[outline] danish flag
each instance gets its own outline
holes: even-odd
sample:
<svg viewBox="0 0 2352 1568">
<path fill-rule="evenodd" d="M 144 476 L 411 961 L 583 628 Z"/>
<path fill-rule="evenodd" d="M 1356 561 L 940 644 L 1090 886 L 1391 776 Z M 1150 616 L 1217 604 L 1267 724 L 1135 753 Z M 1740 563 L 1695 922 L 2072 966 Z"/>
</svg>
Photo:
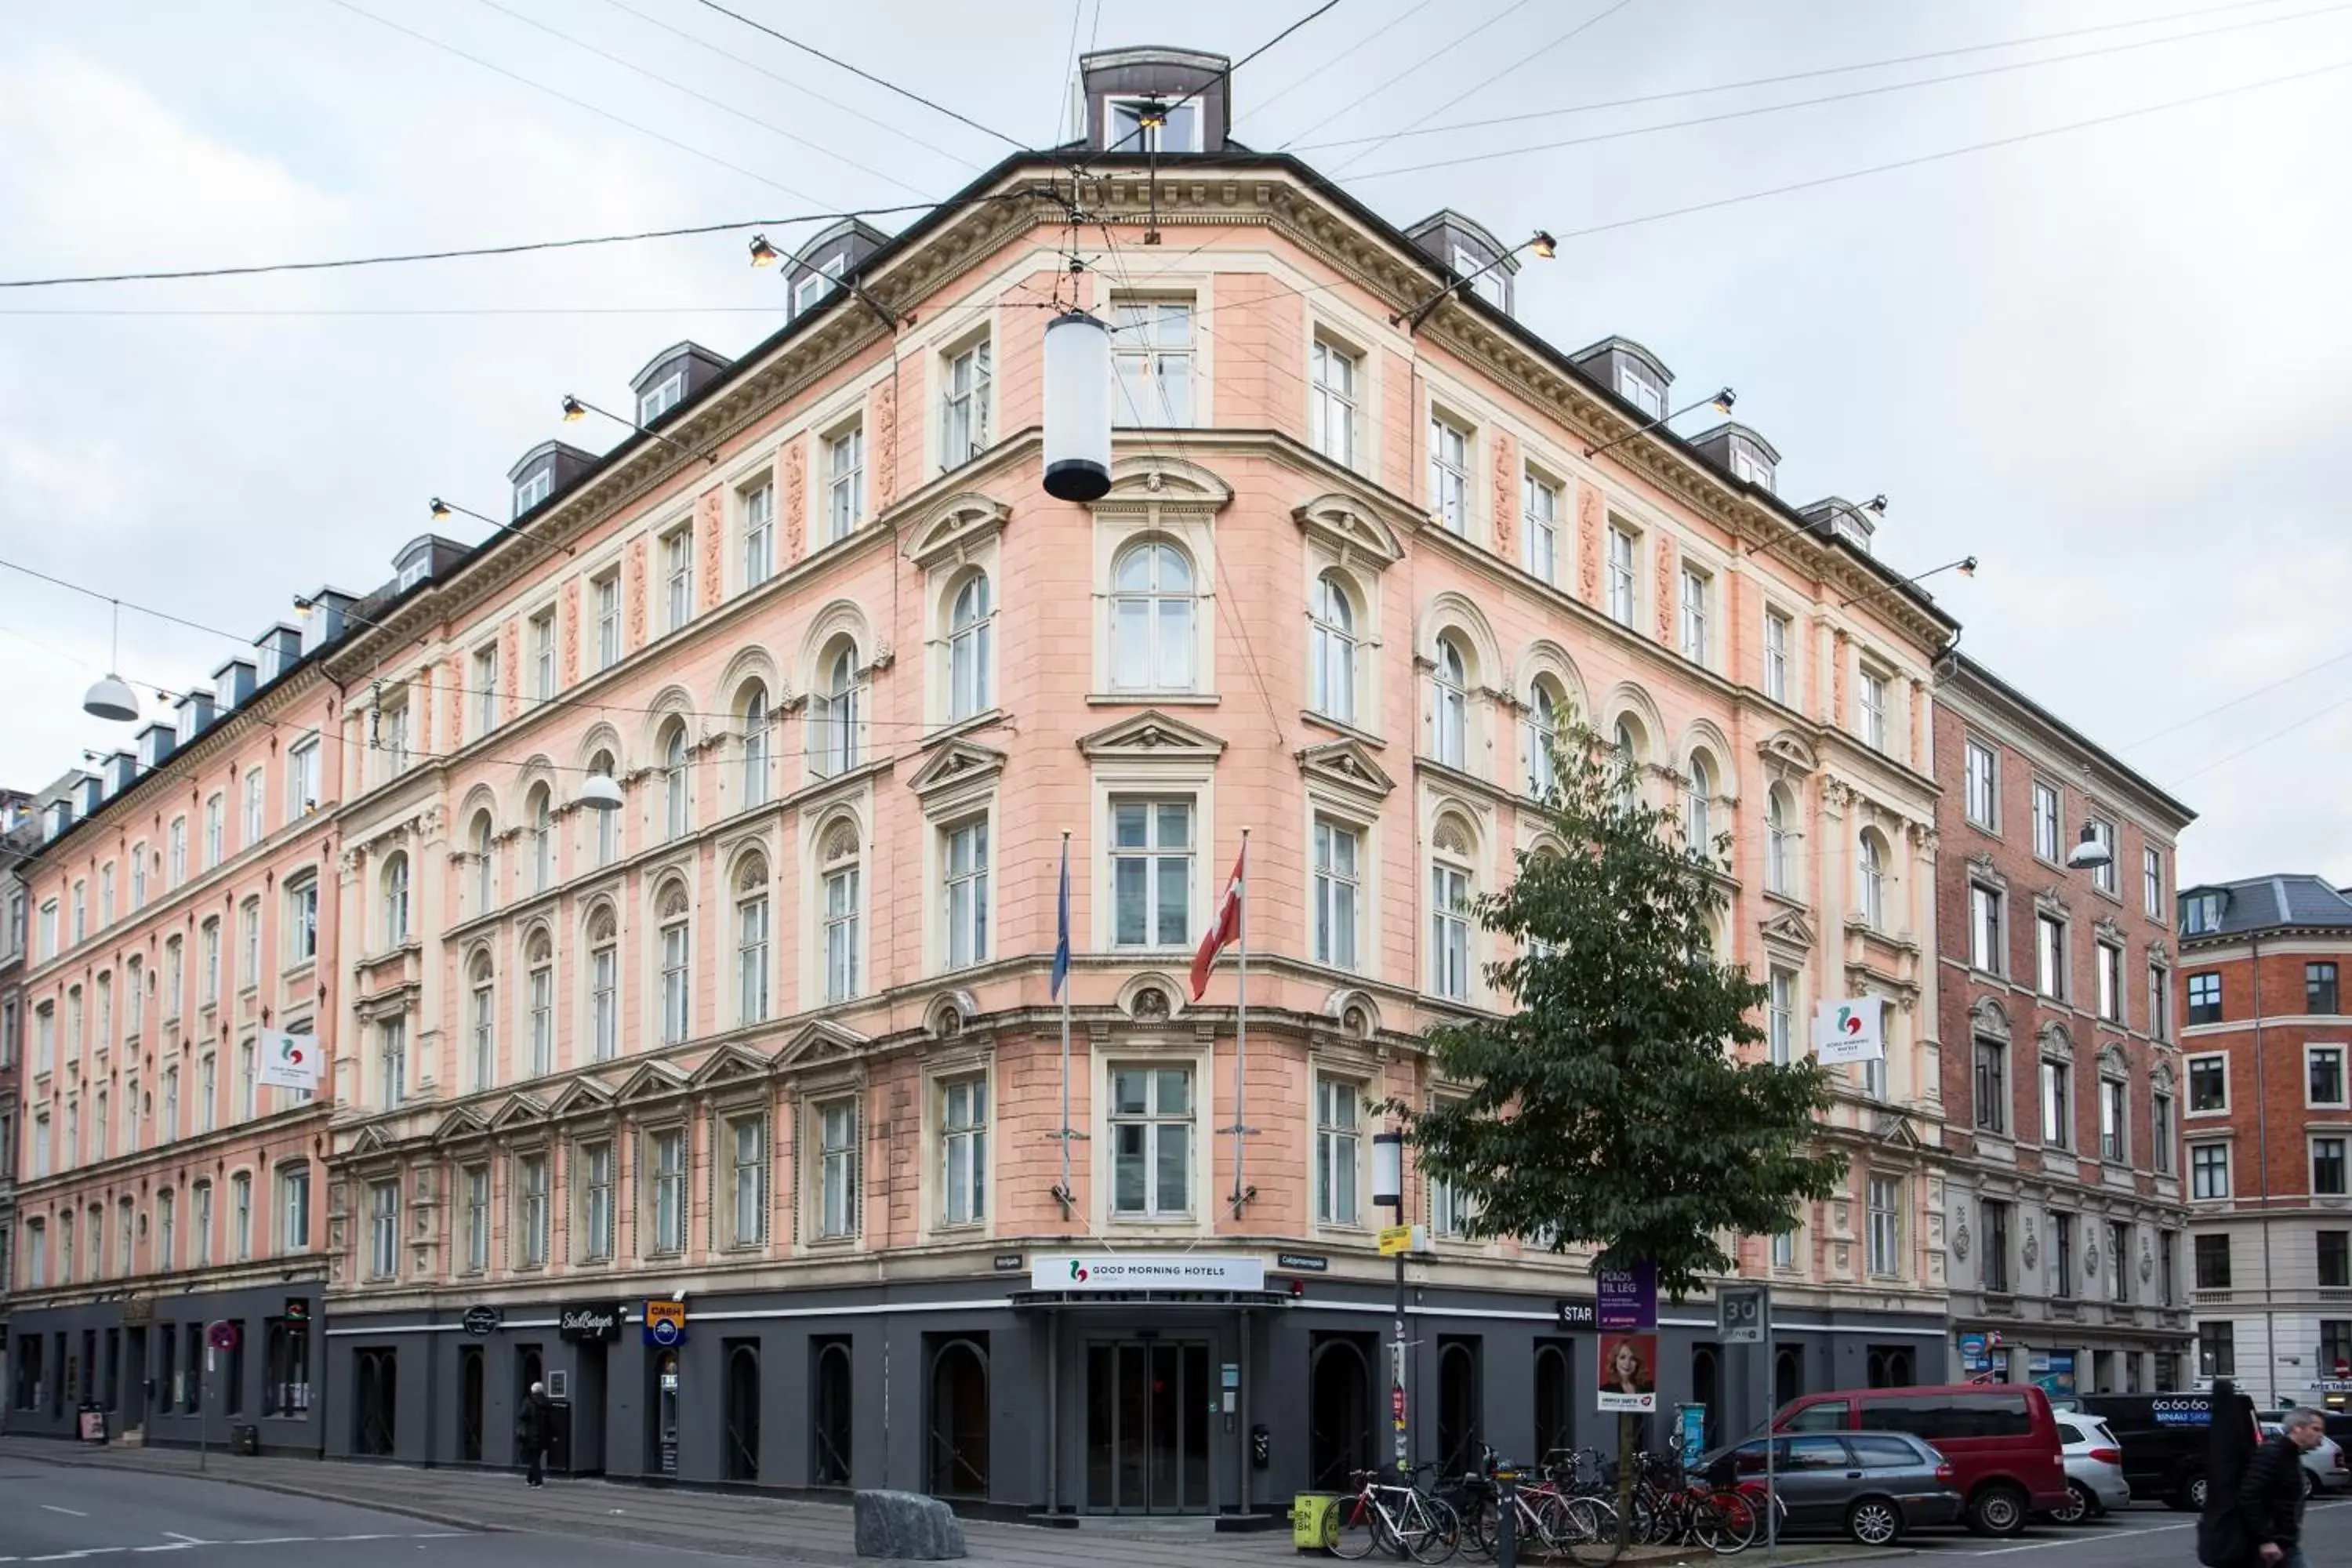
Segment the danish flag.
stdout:
<svg viewBox="0 0 2352 1568">
<path fill-rule="evenodd" d="M 1226 946 L 1241 939 L 1243 932 L 1243 910 L 1245 894 L 1247 845 L 1245 838 L 1212 926 L 1202 940 L 1190 971 L 1193 1001 L 1201 1000 L 1218 953 Z"/>
</svg>

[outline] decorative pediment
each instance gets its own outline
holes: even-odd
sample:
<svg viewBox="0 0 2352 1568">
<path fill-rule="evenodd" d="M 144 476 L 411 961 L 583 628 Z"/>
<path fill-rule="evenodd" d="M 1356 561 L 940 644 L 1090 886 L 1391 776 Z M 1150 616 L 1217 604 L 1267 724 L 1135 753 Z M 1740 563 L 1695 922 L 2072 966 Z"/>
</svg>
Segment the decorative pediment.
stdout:
<svg viewBox="0 0 2352 1568">
<path fill-rule="evenodd" d="M 2097 1064 L 2102 1077 L 2129 1079 L 2129 1059 L 2119 1045 L 2111 1041 L 2101 1045 L 2097 1054 Z"/>
<path fill-rule="evenodd" d="M 1392 779 L 1374 762 L 1368 748 L 1353 738 L 1343 739 L 1306 748 L 1296 753 L 1302 773 L 1310 783 L 1318 783 L 1359 795 L 1377 799 L 1389 794 L 1394 786 Z"/>
<path fill-rule="evenodd" d="M 2071 910 L 2059 885 L 2053 884 L 2042 889 L 2035 895 L 2036 910 L 2063 918 L 2070 916 Z"/>
<path fill-rule="evenodd" d="M 2147 954 L 2149 963 L 2159 967 L 2169 967 L 2170 956 L 2168 944 L 2159 937 L 2147 944 Z"/>
<path fill-rule="evenodd" d="M 355 1157 L 365 1156 L 390 1152 L 394 1142 L 380 1121 L 364 1127 L 354 1140 L 349 1153 Z"/>
<path fill-rule="evenodd" d="M 2037 1043 L 2042 1056 L 2053 1061 L 2071 1064 L 2074 1059 L 2074 1049 L 2071 1039 L 2063 1025 L 2054 1021 L 2044 1024 L 2037 1033 Z"/>
<path fill-rule="evenodd" d="M 2006 1010 L 1995 997 L 1981 995 L 1969 1008 L 1969 1017 L 1972 1033 L 1984 1038 L 2006 1044 L 2011 1040 L 2011 1026 Z"/>
<path fill-rule="evenodd" d="M 2112 915 L 2104 915 L 2095 922 L 2095 931 L 2099 936 L 2119 945 L 2126 942 L 2126 934 L 2122 927 Z"/>
<path fill-rule="evenodd" d="M 550 1120 L 603 1113 L 609 1110 L 614 1102 L 614 1091 L 601 1081 L 591 1078 L 577 1078 L 568 1082 L 549 1107 Z"/>
<path fill-rule="evenodd" d="M 670 1098 L 683 1092 L 689 1083 L 687 1075 L 676 1066 L 665 1061 L 653 1060 L 643 1063 L 621 1084 L 615 1094 L 616 1101 L 625 1103 Z"/>
<path fill-rule="evenodd" d="M 921 798 L 961 788 L 992 784 L 1001 774 L 1007 760 L 1005 752 L 964 740 L 951 740 L 940 746 L 908 780 L 908 786 Z"/>
<path fill-rule="evenodd" d="M 2000 871 L 1992 855 L 1984 849 L 1969 853 L 1966 858 L 1969 877 L 1973 880 L 1989 888 L 2006 893 L 2008 887 L 2007 878 Z"/>
<path fill-rule="evenodd" d="M 730 1044 L 722 1047 L 705 1060 L 693 1073 L 688 1080 L 690 1086 L 698 1089 L 759 1079 L 767 1077 L 769 1067 L 766 1058 L 741 1045 Z"/>
<path fill-rule="evenodd" d="M 776 1068 L 815 1065 L 851 1058 L 869 1043 L 868 1037 L 832 1021 L 821 1019 L 811 1023 L 793 1037 L 773 1058 Z"/>
<path fill-rule="evenodd" d="M 1908 1152 L 1916 1152 L 1923 1148 L 1922 1139 L 1910 1117 L 1898 1112 L 1881 1112 L 1873 1131 L 1878 1141 L 1892 1147 Z"/>
<path fill-rule="evenodd" d="M 1815 939 L 1815 934 L 1810 923 L 1802 914 L 1794 910 L 1784 910 L 1759 922 L 1761 934 L 1766 941 L 1798 949 L 1810 949 Z"/>
<path fill-rule="evenodd" d="M 1402 558 L 1401 528 L 1391 510 L 1359 494 L 1328 491 L 1293 510 L 1294 521 L 1309 538 L 1334 552 L 1342 565 L 1364 566 L 1377 572 Z"/>
<path fill-rule="evenodd" d="M 1776 732 L 1759 742 L 1758 751 L 1762 758 L 1784 771 L 1800 774 L 1811 774 L 1818 765 L 1816 755 L 1811 746 L 1794 731 L 1784 730 Z"/>
<path fill-rule="evenodd" d="M 520 1093 L 509 1097 L 490 1118 L 488 1125 L 492 1131 L 502 1131 L 520 1125 L 543 1123 L 548 1116 L 546 1105 L 535 1097 Z"/>
<path fill-rule="evenodd" d="M 1224 741 L 1156 710 L 1149 710 L 1078 739 L 1078 748 L 1089 761 L 1133 760 L 1213 762 L 1225 748 Z"/>
<path fill-rule="evenodd" d="M 457 1107 L 445 1116 L 431 1136 L 437 1142 L 461 1142 L 487 1136 L 491 1128 L 476 1110 L 468 1107 Z"/>
<path fill-rule="evenodd" d="M 1208 518 L 1222 510 L 1232 500 L 1233 489 L 1211 470 L 1169 453 L 1142 453 L 1114 459 L 1108 493 L 1088 505 L 1095 514 L 1141 516 L 1150 521 Z"/>
<path fill-rule="evenodd" d="M 1010 507 L 978 491 L 961 491 L 937 501 L 909 528 L 906 556 L 922 568 L 931 569 L 968 558 L 975 548 L 998 537 L 1010 519 Z"/>
</svg>

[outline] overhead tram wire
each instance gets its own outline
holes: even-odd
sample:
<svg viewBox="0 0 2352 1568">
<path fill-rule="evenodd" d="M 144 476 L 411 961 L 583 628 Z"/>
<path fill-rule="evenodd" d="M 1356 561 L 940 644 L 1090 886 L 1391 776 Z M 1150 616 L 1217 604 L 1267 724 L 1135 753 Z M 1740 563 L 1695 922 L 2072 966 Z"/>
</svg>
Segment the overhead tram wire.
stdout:
<svg viewBox="0 0 2352 1568">
<path fill-rule="evenodd" d="M 1298 133 L 1286 140 L 1278 150 L 1286 151 L 1302 137 L 1328 123 L 1347 115 L 1361 105 L 1376 98 L 1407 79 L 1425 70 L 1427 67 L 1525 7 L 1532 0 L 1514 0 L 1502 10 L 1433 53 L 1417 58 L 1404 69 L 1317 121 Z"/>
<path fill-rule="evenodd" d="M 1309 82 L 1328 75 L 1331 68 L 1437 3 L 1437 0 L 1419 0 L 1406 12 L 1376 28 L 1348 47 L 1321 60 L 1313 70 L 1268 95 L 1255 105 L 1254 112 L 1262 112 Z"/>
</svg>

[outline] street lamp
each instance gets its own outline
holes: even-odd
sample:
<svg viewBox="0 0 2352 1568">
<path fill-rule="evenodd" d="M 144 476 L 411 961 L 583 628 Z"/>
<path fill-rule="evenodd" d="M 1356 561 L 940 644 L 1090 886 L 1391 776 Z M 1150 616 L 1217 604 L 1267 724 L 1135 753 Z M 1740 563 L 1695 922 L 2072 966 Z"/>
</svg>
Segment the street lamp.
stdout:
<svg viewBox="0 0 2352 1568">
<path fill-rule="evenodd" d="M 119 634 L 120 601 L 110 601 L 112 616 L 109 672 L 88 689 L 82 704 L 84 711 L 91 716 L 113 721 L 125 722 L 136 720 L 141 711 L 137 696 L 114 670 L 119 659 Z"/>
<path fill-rule="evenodd" d="M 1666 425 L 1673 419 L 1699 407 L 1710 405 L 1727 416 L 1736 403 L 1736 394 L 1732 388 L 1725 386 L 1710 396 L 1660 416 L 1641 426 L 1608 441 L 1585 448 L 1584 455 L 1587 458 Z"/>
<path fill-rule="evenodd" d="M 1392 1251 L 1394 1258 L 1394 1307 L 1391 1356 L 1391 1413 L 1394 1435 L 1392 1456 L 1399 1485 L 1411 1486 L 1406 1384 L 1405 1264 L 1407 1247 L 1395 1247 L 1390 1239 L 1383 1238 L 1383 1250 Z M 1403 1227 L 1402 1158 L 1404 1133 L 1392 1130 L 1374 1133 L 1372 1152 L 1373 1202 L 1391 1210 L 1391 1228 Z"/>
<path fill-rule="evenodd" d="M 1523 251 L 1532 251 L 1538 258 L 1550 259 L 1557 255 L 1557 243 L 1549 232 L 1539 230 L 1531 237 L 1473 271 L 1455 278 L 1434 294 L 1409 311 L 1391 315 L 1391 326 L 1403 325 L 1410 331 L 1415 328 L 1443 301 L 1467 287 L 1478 278 L 1502 265 Z"/>
<path fill-rule="evenodd" d="M 552 545 L 548 542 L 465 506 L 450 503 L 436 495 L 429 500 L 429 514 L 436 524 L 445 523 L 454 514 L 460 514 L 486 523 L 499 531 L 515 535 L 542 548 L 562 548 L 567 555 L 576 555 L 576 547 L 571 544 Z"/>
<path fill-rule="evenodd" d="M 560 409 L 563 423 L 578 423 L 591 412 L 615 423 L 625 425 L 640 434 L 648 436 L 679 451 L 699 458 L 714 466 L 718 459 L 716 452 L 704 452 L 685 445 L 635 420 L 629 419 L 567 394 L 561 399 Z"/>
<path fill-rule="evenodd" d="M 2099 869 L 2113 865 L 2113 855 L 2095 822 L 2085 820 L 2082 826 L 2077 843 L 2068 855 L 2066 863 L 2072 869 Z"/>
<path fill-rule="evenodd" d="M 611 774 L 600 772 L 590 775 L 583 783 L 576 801 L 582 806 L 600 812 L 616 811 L 625 805 L 625 796 L 618 784 Z"/>
</svg>

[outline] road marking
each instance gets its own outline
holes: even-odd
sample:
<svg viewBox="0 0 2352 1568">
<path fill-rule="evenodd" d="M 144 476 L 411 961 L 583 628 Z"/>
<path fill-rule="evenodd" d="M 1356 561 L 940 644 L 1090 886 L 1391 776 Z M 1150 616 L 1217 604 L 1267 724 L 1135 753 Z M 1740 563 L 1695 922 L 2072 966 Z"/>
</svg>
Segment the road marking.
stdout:
<svg viewBox="0 0 2352 1568">
<path fill-rule="evenodd" d="M 46 1510 L 80 1518 L 89 1517 L 86 1512 L 57 1505 L 42 1504 L 41 1507 Z"/>
<path fill-rule="evenodd" d="M 205 1539 L 176 1531 L 166 1531 L 159 1532 L 168 1539 L 187 1545 L 203 1545 L 211 1543 Z"/>
<path fill-rule="evenodd" d="M 2074 1533 L 2004 1547 L 1953 1550 L 1946 1549 L 1943 1542 L 1914 1542 L 1913 1550 L 1940 1555 L 1988 1557 L 2063 1547 L 2084 1547 L 2101 1540 L 2100 1536 L 2084 1532 Z M 2197 1528 L 2197 1521 L 2147 1526 L 2126 1526 L 2111 1533 L 2106 1539 L 2115 1539 L 2122 1536 L 2168 1532 Z"/>
</svg>

